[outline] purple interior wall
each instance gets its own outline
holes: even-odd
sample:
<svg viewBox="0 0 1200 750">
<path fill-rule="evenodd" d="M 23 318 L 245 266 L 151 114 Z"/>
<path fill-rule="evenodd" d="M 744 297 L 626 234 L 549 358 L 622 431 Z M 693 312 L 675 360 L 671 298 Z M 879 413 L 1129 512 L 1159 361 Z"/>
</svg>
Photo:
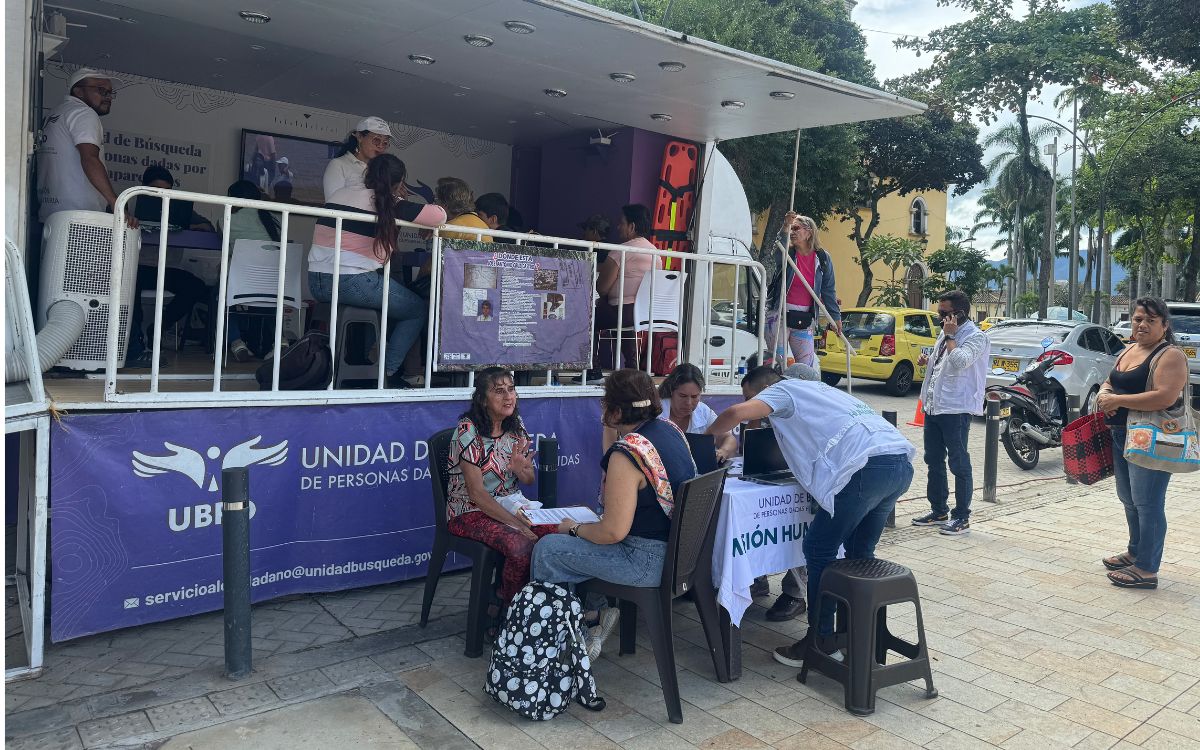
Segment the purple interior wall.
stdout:
<svg viewBox="0 0 1200 750">
<path fill-rule="evenodd" d="M 665 146 L 672 138 L 666 135 L 642 130 L 634 130 L 634 145 L 630 176 L 629 203 L 643 203 L 653 212 L 656 199 L 658 185 Z"/>
<path fill-rule="evenodd" d="M 511 173 L 509 197 L 510 204 L 518 208 L 529 228 L 539 229 L 540 220 L 541 149 L 537 147 L 523 146 L 514 146 L 512 150 Z"/>
<path fill-rule="evenodd" d="M 590 134 L 582 133 L 543 143 L 541 156 L 540 217 L 539 231 L 548 234 L 578 238 L 581 234 L 577 224 L 592 214 L 603 213 L 614 223 L 621 206 L 627 203 L 630 193 L 630 177 L 634 156 L 635 130 L 625 129 L 613 136 L 613 144 L 597 154 L 587 145 Z"/>
</svg>

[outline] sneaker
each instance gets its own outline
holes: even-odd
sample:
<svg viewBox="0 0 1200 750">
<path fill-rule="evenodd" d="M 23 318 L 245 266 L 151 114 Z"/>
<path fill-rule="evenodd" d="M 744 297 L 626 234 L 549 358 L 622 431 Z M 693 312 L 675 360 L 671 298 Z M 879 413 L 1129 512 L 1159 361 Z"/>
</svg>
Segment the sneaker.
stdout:
<svg viewBox="0 0 1200 750">
<path fill-rule="evenodd" d="M 807 637 L 788 646 L 783 646 L 775 648 L 773 654 L 775 661 L 786 666 L 798 668 L 803 666 L 805 656 L 808 646 L 808 641 Z"/>
<path fill-rule="evenodd" d="M 767 611 L 765 617 L 768 621 L 777 622 L 784 622 L 798 617 L 807 611 L 806 603 L 804 599 L 782 593 Z"/>
<path fill-rule="evenodd" d="M 754 579 L 749 591 L 751 598 L 764 597 L 770 595 L 770 586 L 767 576 L 760 576 Z"/>
<path fill-rule="evenodd" d="M 959 519 L 955 519 L 943 525 L 939 532 L 944 535 L 959 535 L 969 533 L 970 529 L 969 519 L 964 518 Z"/>
<path fill-rule="evenodd" d="M 599 658 L 604 641 L 609 637 L 619 621 L 620 611 L 613 607 L 607 607 L 600 611 L 599 624 L 589 629 L 586 641 L 589 660 L 593 663 Z"/>
<path fill-rule="evenodd" d="M 932 512 L 922 516 L 912 519 L 911 524 L 914 526 L 940 526 L 946 524 L 949 520 L 949 514 L 936 514 Z"/>
<path fill-rule="evenodd" d="M 235 361 L 241 363 L 250 361 L 255 357 L 245 342 L 241 339 L 236 339 L 230 346 L 230 358 Z"/>
<path fill-rule="evenodd" d="M 386 383 L 388 388 L 395 389 L 410 389 L 414 387 L 404 378 L 402 370 L 397 370 L 397 371 L 387 376 Z"/>
</svg>

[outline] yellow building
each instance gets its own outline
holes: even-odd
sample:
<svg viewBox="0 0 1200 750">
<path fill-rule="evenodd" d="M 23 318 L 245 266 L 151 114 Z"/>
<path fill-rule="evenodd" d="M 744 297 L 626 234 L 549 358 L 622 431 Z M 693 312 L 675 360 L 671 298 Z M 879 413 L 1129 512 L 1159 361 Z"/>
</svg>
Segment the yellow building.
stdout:
<svg viewBox="0 0 1200 750">
<path fill-rule="evenodd" d="M 947 218 L 947 194 L 942 191 L 908 193 L 905 197 L 893 193 L 879 202 L 880 221 L 875 230 L 875 235 L 892 235 L 924 243 L 926 255 L 944 247 Z M 856 260 L 858 250 L 852 237 L 854 224 L 851 220 L 835 215 L 826 219 L 819 232 L 820 245 L 829 253 L 834 265 L 838 295 L 843 307 L 855 306 L 863 284 L 862 268 Z M 898 275 L 907 274 L 910 282 L 908 305 L 915 308 L 929 308 L 929 301 L 921 294 L 919 281 L 928 275 L 928 268 L 922 264 L 909 269 L 900 269 Z M 873 265 L 875 287 L 892 279 L 892 270 L 880 262 Z M 756 225 L 756 245 L 761 246 L 765 215 L 764 211 Z M 864 208 L 862 212 L 865 229 L 869 216 Z M 867 298 L 870 305 L 874 292 Z"/>
</svg>

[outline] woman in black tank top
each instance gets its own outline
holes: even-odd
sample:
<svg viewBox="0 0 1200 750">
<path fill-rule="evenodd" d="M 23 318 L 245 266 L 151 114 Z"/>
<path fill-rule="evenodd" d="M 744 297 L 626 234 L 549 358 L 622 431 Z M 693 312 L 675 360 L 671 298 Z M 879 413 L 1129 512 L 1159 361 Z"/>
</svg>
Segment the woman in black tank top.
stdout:
<svg viewBox="0 0 1200 750">
<path fill-rule="evenodd" d="M 1168 408 L 1177 403 L 1187 384 L 1188 366 L 1186 356 L 1174 344 L 1169 313 L 1162 299 L 1146 297 L 1136 300 L 1132 324 L 1135 344 L 1124 351 L 1100 391 L 1097 402 L 1112 430 L 1114 469 L 1118 496 L 1124 507 L 1129 536 L 1126 551 L 1101 560 L 1113 585 L 1129 588 L 1156 588 L 1166 533 L 1165 497 L 1171 474 L 1127 462 L 1124 455 L 1129 410 L 1150 412 Z M 1146 389 L 1153 372 L 1153 390 Z"/>
</svg>

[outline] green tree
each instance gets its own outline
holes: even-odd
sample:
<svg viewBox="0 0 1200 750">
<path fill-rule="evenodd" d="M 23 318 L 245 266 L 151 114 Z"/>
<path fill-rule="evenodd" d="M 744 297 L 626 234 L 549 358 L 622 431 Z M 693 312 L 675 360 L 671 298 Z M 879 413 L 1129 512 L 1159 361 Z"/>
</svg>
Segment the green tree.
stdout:
<svg viewBox="0 0 1200 750">
<path fill-rule="evenodd" d="M 948 241 L 944 247 L 927 256 L 926 261 L 932 274 L 925 282 L 925 292 L 927 297 L 934 298 L 947 291 L 960 288 L 970 299 L 977 299 L 987 287 L 994 269 L 987 260 L 985 253 L 963 242 L 957 241 Z"/>
<path fill-rule="evenodd" d="M 1016 314 L 1021 317 L 1028 317 L 1038 310 L 1039 302 L 1038 294 L 1035 292 L 1027 292 L 1020 295 L 1015 299 L 1013 307 Z"/>
<path fill-rule="evenodd" d="M 969 20 L 938 29 L 923 38 L 903 37 L 896 44 L 923 54 L 932 54 L 932 65 L 904 79 L 909 84 L 932 88 L 961 109 L 971 111 L 987 122 L 995 121 L 1006 109 L 1017 115 L 1017 207 L 1023 206 L 1039 164 L 1033 157 L 1027 108 L 1051 85 L 1072 86 L 1081 82 L 1122 83 L 1147 77 L 1134 55 L 1117 43 L 1117 24 L 1108 5 L 1100 3 L 1067 9 L 1063 0 L 1030 0 L 1018 7 L 1014 0 L 939 0 L 940 5 L 956 6 L 973 14 Z M 1048 274 L 1039 279 L 1042 300 L 1048 296 Z"/>
<path fill-rule="evenodd" d="M 824 0 L 640 0 L 641 12 L 646 21 L 664 24 L 673 30 L 860 84 L 876 85 L 873 66 L 865 55 L 865 38 L 851 19 L 844 3 Z M 839 205 L 847 201 L 860 157 L 855 126 L 834 126 L 802 130 L 795 209 L 820 223 Z M 793 177 L 792 164 L 795 132 L 751 137 L 723 142 L 720 147 L 744 185 L 752 212 L 770 209 L 766 237 L 774 237 L 786 211 Z M 588 0 L 593 4 L 625 15 L 634 15 L 632 0 Z M 776 257 L 769 241 L 759 254 L 768 260 Z"/>
<path fill-rule="evenodd" d="M 876 234 L 864 243 L 859 256 L 854 259 L 861 264 L 881 263 L 891 270 L 891 279 L 875 287 L 874 304 L 886 307 L 906 307 L 907 287 L 905 276 L 909 267 L 923 259 L 923 246 L 916 241 L 891 235 Z"/>
<path fill-rule="evenodd" d="M 1150 58 L 1158 62 L 1174 63 L 1192 69 L 1200 68 L 1200 10 L 1194 0 L 1111 0 L 1119 25 L 1120 39 L 1133 43 L 1136 48 Z"/>
<path fill-rule="evenodd" d="M 924 114 L 908 117 L 869 121 L 861 124 L 861 159 L 852 200 L 839 207 L 837 212 L 852 222 L 851 237 L 863 258 L 863 249 L 874 234 L 880 223 L 879 203 L 890 194 L 906 195 L 914 191 L 945 190 L 954 185 L 953 195 L 961 195 L 984 179 L 985 174 L 977 127 L 955 116 L 951 109 L 940 103 L 932 103 Z M 862 263 L 863 283 L 856 303 L 865 305 L 874 285 L 874 274 L 869 264 Z M 907 90 L 894 92 L 912 97 L 920 94 Z"/>
</svg>

